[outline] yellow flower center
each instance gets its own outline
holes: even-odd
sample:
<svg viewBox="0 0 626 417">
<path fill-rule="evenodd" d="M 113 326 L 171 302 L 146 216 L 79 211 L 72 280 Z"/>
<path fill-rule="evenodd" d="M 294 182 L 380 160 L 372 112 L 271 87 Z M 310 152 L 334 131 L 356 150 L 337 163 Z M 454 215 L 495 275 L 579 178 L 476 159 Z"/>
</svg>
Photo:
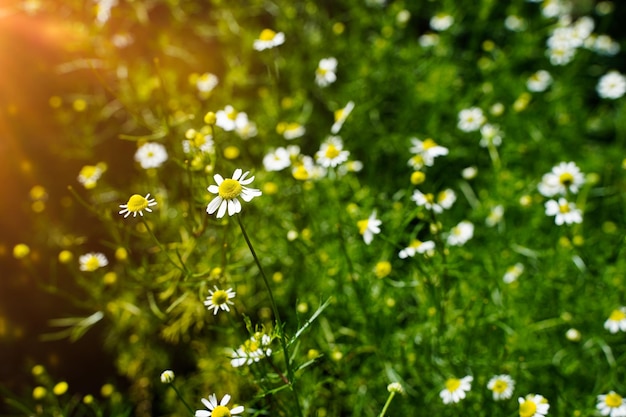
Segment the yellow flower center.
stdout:
<svg viewBox="0 0 626 417">
<path fill-rule="evenodd" d="M 261 33 L 259 37 L 260 40 L 265 41 L 269 41 L 273 40 L 276 34 L 277 33 L 270 29 L 264 29 Z"/>
<path fill-rule="evenodd" d="M 450 392 L 454 392 L 460 388 L 461 382 L 460 380 L 455 378 L 451 378 L 446 381 L 445 384 L 446 389 Z"/>
<path fill-rule="evenodd" d="M 570 212 L 570 208 L 568 203 L 563 203 L 565 204 L 559 204 L 559 209 L 560 213 L 565 214 Z"/>
<path fill-rule="evenodd" d="M 80 177 L 81 176 L 88 179 L 88 178 L 92 178 L 93 176 L 98 175 L 99 169 L 97 166 L 85 166 L 81 169 L 80 173 Z"/>
<path fill-rule="evenodd" d="M 236 120 L 237 114 L 237 113 L 234 109 L 226 113 L 227 117 L 231 120 Z"/>
<path fill-rule="evenodd" d="M 193 138 L 192 141 L 194 146 L 198 148 L 205 144 L 206 142 L 205 136 L 204 135 L 200 133 L 196 133 Z"/>
<path fill-rule="evenodd" d="M 231 179 L 225 179 L 219 187 L 218 192 L 219 196 L 225 199 L 232 199 L 238 197 L 242 191 L 242 187 L 239 181 Z"/>
<path fill-rule="evenodd" d="M 607 406 L 612 408 L 616 408 L 621 406 L 623 401 L 622 397 L 618 394 L 612 392 L 606 395 L 605 402 Z"/>
<path fill-rule="evenodd" d="M 375 275 L 379 278 L 383 278 L 391 273 L 392 267 L 390 262 L 386 261 L 381 261 L 376 264 L 375 269 Z"/>
<path fill-rule="evenodd" d="M 626 313 L 620 310 L 613 310 L 609 318 L 609 320 L 614 321 L 621 321 L 625 319 L 626 319 Z"/>
<path fill-rule="evenodd" d="M 88 260 L 85 263 L 85 268 L 89 271 L 94 271 L 100 267 L 100 263 L 97 257 L 93 256 L 90 256 Z"/>
<path fill-rule="evenodd" d="M 368 226 L 369 220 L 367 219 L 363 220 L 359 220 L 357 223 L 357 225 L 359 229 L 359 233 L 363 235 L 366 231 Z"/>
<path fill-rule="evenodd" d="M 568 186 L 572 185 L 574 181 L 574 179 L 573 175 L 567 172 L 560 174 L 559 179 L 560 183 L 567 187 Z"/>
<path fill-rule="evenodd" d="M 260 346 L 259 345 L 258 341 L 255 339 L 250 339 L 245 342 L 243 346 L 244 351 L 248 353 L 252 353 L 258 350 Z"/>
<path fill-rule="evenodd" d="M 496 380 L 493 386 L 492 390 L 496 393 L 501 394 L 507 390 L 508 385 L 505 381 L 501 380 Z"/>
<path fill-rule="evenodd" d="M 410 246 L 409 247 L 417 249 L 418 248 L 422 245 L 423 242 L 419 240 L 413 240 L 410 244 Z"/>
<path fill-rule="evenodd" d="M 437 144 L 433 139 L 429 138 L 424 141 L 423 141 L 422 145 L 424 150 L 427 150 L 437 146 Z"/>
<path fill-rule="evenodd" d="M 318 75 L 323 76 L 327 74 L 328 70 L 321 68 L 318 67 L 317 70 Z"/>
<path fill-rule="evenodd" d="M 333 159 L 339 156 L 340 155 L 340 151 L 337 147 L 332 144 L 329 144 L 325 152 L 325 156 L 330 159 Z"/>
<path fill-rule="evenodd" d="M 527 400 L 520 405 L 519 412 L 520 417 L 532 417 L 536 412 L 537 408 L 536 404 L 533 401 Z"/>
<path fill-rule="evenodd" d="M 231 415 L 230 411 L 227 407 L 220 405 L 219 405 L 213 409 L 211 413 L 211 417 L 231 417 Z"/>
<path fill-rule="evenodd" d="M 432 193 L 428 193 L 423 195 L 427 203 L 432 204 L 435 202 L 435 199 L 433 194 Z"/>
<path fill-rule="evenodd" d="M 344 115 L 345 109 L 340 109 L 334 112 L 334 116 L 335 122 L 336 122 L 343 119 L 344 117 Z"/>
<path fill-rule="evenodd" d="M 135 194 L 130 197 L 130 198 L 127 204 L 128 211 L 131 212 L 138 212 L 143 210 L 147 208 L 149 204 L 148 200 L 144 197 L 140 195 L 136 194 Z"/>
<path fill-rule="evenodd" d="M 211 299 L 213 304 L 218 306 L 221 305 L 225 304 L 228 300 L 228 295 L 226 291 L 222 290 L 218 290 L 213 293 L 213 294 Z"/>
</svg>

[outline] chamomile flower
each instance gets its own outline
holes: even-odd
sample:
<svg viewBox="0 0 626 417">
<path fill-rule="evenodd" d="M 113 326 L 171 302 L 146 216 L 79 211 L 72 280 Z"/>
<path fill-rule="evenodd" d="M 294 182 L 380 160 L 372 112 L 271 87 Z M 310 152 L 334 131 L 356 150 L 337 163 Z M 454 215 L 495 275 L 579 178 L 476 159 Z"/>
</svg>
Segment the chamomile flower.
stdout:
<svg viewBox="0 0 626 417">
<path fill-rule="evenodd" d="M 457 125 L 459 129 L 465 132 L 470 132 L 478 130 L 486 121 L 483 111 L 477 107 L 469 107 L 471 108 L 464 109 L 459 112 Z"/>
<path fill-rule="evenodd" d="M 124 218 L 128 218 L 132 213 L 134 218 L 138 215 L 143 216 L 143 210 L 148 212 L 152 212 L 152 209 L 150 207 L 157 205 L 157 203 L 154 198 L 150 199 L 150 192 L 144 197 L 138 194 L 132 195 L 126 204 L 118 206 L 124 210 L 119 211 L 119 215 L 124 215 Z"/>
<path fill-rule="evenodd" d="M 287 149 L 283 147 L 279 147 L 265 155 L 263 159 L 263 163 L 265 170 L 270 171 L 279 171 L 285 169 L 291 165 L 291 158 L 289 153 Z"/>
<path fill-rule="evenodd" d="M 79 259 L 79 270 L 84 271 L 92 272 L 104 266 L 108 265 L 108 260 L 104 254 L 95 252 L 91 252 L 80 256 Z"/>
<path fill-rule="evenodd" d="M 555 216 L 555 224 L 560 226 L 564 224 L 581 223 L 582 221 L 582 212 L 578 209 L 576 207 L 575 203 L 567 201 L 565 198 L 559 198 L 559 201 L 550 200 L 545 203 L 545 213 L 549 216 Z"/>
<path fill-rule="evenodd" d="M 414 257 L 416 253 L 430 255 L 434 254 L 435 244 L 433 241 L 422 241 L 415 239 L 411 241 L 408 247 L 401 250 L 398 255 L 401 259 L 405 259 L 408 257 Z"/>
<path fill-rule="evenodd" d="M 183 150 L 187 155 L 193 151 L 198 151 L 204 153 L 212 153 L 214 150 L 214 144 L 213 137 L 210 133 L 210 129 L 204 129 L 204 127 L 201 131 L 197 131 L 194 129 L 188 129 L 185 133 L 186 139 L 182 141 L 182 146 Z"/>
<path fill-rule="evenodd" d="M 447 241 L 448 245 L 455 246 L 462 246 L 469 240 L 473 237 L 474 230 L 474 226 L 471 222 L 467 221 L 462 221 L 454 227 L 453 227 L 447 237 Z"/>
<path fill-rule="evenodd" d="M 601 98 L 610 99 L 617 99 L 623 96 L 626 92 L 626 77 L 620 73 L 616 71 L 610 71 L 599 79 L 596 89 L 598 94 Z"/>
<path fill-rule="evenodd" d="M 261 51 L 266 49 L 270 49 L 283 44 L 285 40 L 285 36 L 283 32 L 276 32 L 270 29 L 265 28 L 260 34 L 259 38 L 255 40 L 253 44 L 253 48 L 258 51 Z"/>
<path fill-rule="evenodd" d="M 315 156 L 317 161 L 321 166 L 326 168 L 331 167 L 335 167 L 347 161 L 350 153 L 349 151 L 343 149 L 343 144 L 342 139 L 338 136 L 329 136 L 322 144 Z"/>
<path fill-rule="evenodd" d="M 213 310 L 213 314 L 216 315 L 220 309 L 229 312 L 230 310 L 229 305 L 234 305 L 234 303 L 230 300 L 234 298 L 236 294 L 231 288 L 224 290 L 218 289 L 218 287 L 214 286 L 215 291 L 209 289 L 209 295 L 204 302 L 204 304 L 208 309 L 209 311 Z"/>
<path fill-rule="evenodd" d="M 517 280 L 524 271 L 525 266 L 521 263 L 517 263 L 513 265 L 509 267 L 508 267 L 503 276 L 503 281 L 507 284 L 509 284 Z"/>
<path fill-rule="evenodd" d="M 218 195 L 207 205 L 207 214 L 214 214 L 217 210 L 217 219 L 225 216 L 227 209 L 229 217 L 240 212 L 242 208 L 239 196 L 246 202 L 250 202 L 255 197 L 262 195 L 261 190 L 245 187 L 254 181 L 254 176 L 247 178 L 249 171 L 243 172 L 241 169 L 237 168 L 230 179 L 225 179 L 219 174 L 214 174 L 214 179 L 217 185 L 212 185 L 208 187 L 208 192 Z"/>
<path fill-rule="evenodd" d="M 445 381 L 445 387 L 439 394 L 442 399 L 444 404 L 457 403 L 466 397 L 466 393 L 471 390 L 471 383 L 473 380 L 473 376 L 466 376 L 460 379 L 455 378 L 451 378 Z"/>
<path fill-rule="evenodd" d="M 577 193 L 585 181 L 583 174 L 574 162 L 562 162 L 553 167 L 551 172 L 544 174 L 541 182 L 538 186 L 538 189 L 541 194 L 547 197 L 551 197 L 558 194 L 563 195 L 568 194 L 566 192 Z"/>
<path fill-rule="evenodd" d="M 497 401 L 509 399 L 512 396 L 515 384 L 514 380 L 508 375 L 504 374 L 500 375 L 494 376 L 488 381 L 487 388 L 492 391 L 493 399 Z"/>
<path fill-rule="evenodd" d="M 335 82 L 336 80 L 337 58 L 332 57 L 321 59 L 315 72 L 315 80 L 318 86 L 325 87 Z"/>
<path fill-rule="evenodd" d="M 503 135 L 498 125 L 488 124 L 490 123 L 486 123 L 480 128 L 481 138 L 479 145 L 482 147 L 496 146 L 497 147 L 501 145 Z"/>
<path fill-rule="evenodd" d="M 331 127 L 331 133 L 336 134 L 340 131 L 344 123 L 355 106 L 354 102 L 349 101 L 344 108 L 339 109 L 334 112 L 334 123 Z"/>
<path fill-rule="evenodd" d="M 538 70 L 529 77 L 526 82 L 526 86 L 529 91 L 534 92 L 543 92 L 549 87 L 552 82 L 552 77 L 548 71 L 544 70 Z"/>
<path fill-rule="evenodd" d="M 315 164 L 313 158 L 307 155 L 303 155 L 293 164 L 292 173 L 293 177 L 298 180 L 307 180 L 323 178 L 327 174 L 327 169 L 323 165 L 319 165 Z"/>
<path fill-rule="evenodd" d="M 234 131 L 237 126 L 236 122 L 238 113 L 231 105 L 226 105 L 224 109 L 216 112 L 215 116 L 216 118 L 215 125 L 221 128 L 225 131 Z"/>
<path fill-rule="evenodd" d="M 626 405 L 622 396 L 618 394 L 611 390 L 608 394 L 598 395 L 597 399 L 598 403 L 597 403 L 596 407 L 599 411 L 601 415 L 605 416 L 614 417 L 626 417 Z"/>
<path fill-rule="evenodd" d="M 256 136 L 258 132 L 256 124 L 250 120 L 245 112 L 239 112 L 235 120 L 235 131 L 241 138 L 245 140 Z"/>
<path fill-rule="evenodd" d="M 620 332 L 618 331 L 626 332 L 626 307 L 623 306 L 618 309 L 613 310 L 610 315 L 608 319 L 604 322 L 604 328 L 608 330 L 609 332 L 614 334 Z"/>
<path fill-rule="evenodd" d="M 245 365 L 250 365 L 267 356 L 271 356 L 272 350 L 270 347 L 271 339 L 269 335 L 257 332 L 236 350 L 232 352 L 231 366 L 238 367 Z"/>
<path fill-rule="evenodd" d="M 447 189 L 438 193 L 437 197 L 431 193 L 427 193 L 425 194 L 418 190 L 415 190 L 411 198 L 418 206 L 422 206 L 436 213 L 441 213 L 445 209 L 449 209 L 456 200 L 456 194 L 451 189 Z"/>
<path fill-rule="evenodd" d="M 277 124 L 276 131 L 280 134 L 287 140 L 292 140 L 300 137 L 304 135 L 306 131 L 305 127 L 300 124 L 296 122 L 281 122 Z"/>
<path fill-rule="evenodd" d="M 143 169 L 158 168 L 168 159 L 168 154 L 164 145 L 153 142 L 148 142 L 138 148 L 133 158 L 140 164 Z"/>
<path fill-rule="evenodd" d="M 409 151 L 420 158 L 411 158 L 408 163 L 416 169 L 421 168 L 420 164 L 428 166 L 433 166 L 435 157 L 446 155 L 448 154 L 448 149 L 437 144 L 433 139 L 429 138 L 422 141 L 417 138 L 411 138 L 412 146 Z"/>
<path fill-rule="evenodd" d="M 168 384 L 172 383 L 175 378 L 175 373 L 171 370 L 166 370 L 161 373 L 160 378 L 161 382 L 164 384 Z"/>
<path fill-rule="evenodd" d="M 217 86 L 219 81 L 218 77 L 214 74 L 210 73 L 204 73 L 197 78 L 196 83 L 196 87 L 200 93 L 205 94 L 209 93 Z"/>
<path fill-rule="evenodd" d="M 519 406 L 519 413 L 520 417 L 543 417 L 547 415 L 550 406 L 547 400 L 543 396 L 534 394 L 530 394 L 525 397 L 518 398 Z"/>
<path fill-rule="evenodd" d="M 82 167 L 77 178 L 80 183 L 87 189 L 92 189 L 96 186 L 97 182 L 101 177 L 104 172 L 104 164 L 99 164 L 95 165 L 87 165 Z"/>
<path fill-rule="evenodd" d="M 227 407 L 227 406 L 232 396 L 226 394 L 218 404 L 218 402 L 215 394 L 211 394 L 208 399 L 202 398 L 201 401 L 208 410 L 196 410 L 195 417 L 232 417 L 240 415 L 244 412 L 244 406 L 238 406 L 231 408 Z"/>
<path fill-rule="evenodd" d="M 357 223 L 358 228 L 360 233 L 363 237 L 365 243 L 369 245 L 372 241 L 374 235 L 380 233 L 381 229 L 380 228 L 382 221 L 376 218 L 376 211 L 373 211 L 368 219 L 360 220 Z"/>
<path fill-rule="evenodd" d="M 433 30 L 440 31 L 444 31 L 450 28 L 454 22 L 454 18 L 450 15 L 445 13 L 438 13 L 430 19 L 430 26 Z"/>
<path fill-rule="evenodd" d="M 496 205 L 491 209 L 489 214 L 485 220 L 485 224 L 489 227 L 492 227 L 496 225 L 502 221 L 504 214 L 504 209 L 502 205 Z"/>
</svg>

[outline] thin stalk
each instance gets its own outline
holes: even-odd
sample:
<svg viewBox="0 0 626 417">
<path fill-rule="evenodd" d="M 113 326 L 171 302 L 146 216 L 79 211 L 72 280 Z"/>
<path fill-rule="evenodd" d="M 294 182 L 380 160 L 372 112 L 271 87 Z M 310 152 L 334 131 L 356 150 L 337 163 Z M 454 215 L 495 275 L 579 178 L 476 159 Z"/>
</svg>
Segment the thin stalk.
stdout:
<svg viewBox="0 0 626 417">
<path fill-rule="evenodd" d="M 396 393 L 395 391 L 391 391 L 389 395 L 385 404 L 378 417 L 384 417 L 384 416 L 394 397 Z"/>
<path fill-rule="evenodd" d="M 173 383 L 168 384 L 171 386 L 177 395 L 178 397 L 186 407 L 192 415 L 195 415 L 195 412 L 185 400 L 176 387 Z"/>
<path fill-rule="evenodd" d="M 171 257 L 169 253 L 163 246 L 156 236 L 155 236 L 153 232 L 149 226 L 146 220 L 142 216 L 142 221 L 145 226 L 147 230 L 159 247 L 166 255 L 171 264 L 185 274 L 188 272 L 185 267 L 185 263 L 182 263 L 182 267 L 177 264 Z"/>
<path fill-rule="evenodd" d="M 268 292 L 272 309 L 276 320 L 277 326 L 280 330 L 280 342 L 283 352 L 287 374 L 288 381 L 294 396 L 296 404 L 297 415 L 301 417 L 303 416 L 297 391 L 294 384 L 295 381 L 293 369 L 290 362 L 286 335 L 285 334 L 283 324 L 267 277 L 265 274 L 259 259 L 248 236 L 239 214 L 236 215 L 242 233 L 252 255 L 259 270 L 266 288 Z"/>
</svg>

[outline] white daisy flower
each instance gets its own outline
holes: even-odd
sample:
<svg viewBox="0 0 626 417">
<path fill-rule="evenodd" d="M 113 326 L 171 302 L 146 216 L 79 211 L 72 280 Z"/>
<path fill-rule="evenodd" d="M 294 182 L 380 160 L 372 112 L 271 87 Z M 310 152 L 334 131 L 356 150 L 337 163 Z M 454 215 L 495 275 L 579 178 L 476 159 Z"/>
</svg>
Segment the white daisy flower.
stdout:
<svg viewBox="0 0 626 417">
<path fill-rule="evenodd" d="M 196 83 L 196 87 L 200 93 L 204 93 L 205 94 L 209 93 L 217 86 L 219 81 L 218 77 L 214 74 L 210 73 L 204 73 L 198 77 Z"/>
<path fill-rule="evenodd" d="M 473 237 L 474 230 L 474 226 L 471 222 L 467 221 L 463 221 L 452 228 L 447 237 L 447 241 L 448 245 L 455 246 L 462 246 L 469 240 Z"/>
<path fill-rule="evenodd" d="M 418 42 L 422 48 L 429 48 L 434 46 L 438 44 L 439 42 L 439 35 L 435 33 L 427 33 L 422 35 L 418 38 Z"/>
<path fill-rule="evenodd" d="M 582 212 L 578 209 L 576 207 L 575 203 L 569 202 L 564 198 L 559 198 L 559 201 L 550 200 L 545 203 L 545 213 L 549 216 L 555 216 L 555 224 L 560 226 L 564 224 L 581 223 L 582 221 Z"/>
<path fill-rule="evenodd" d="M 460 379 L 454 378 L 447 379 L 445 383 L 445 388 L 440 392 L 440 396 L 442 399 L 444 404 L 457 403 L 466 397 L 466 393 L 471 390 L 471 383 L 473 380 L 473 376 L 466 376 Z"/>
<path fill-rule="evenodd" d="M 292 140 L 300 137 L 304 135 L 306 131 L 305 127 L 300 124 L 296 122 L 281 122 L 277 124 L 276 131 L 280 134 L 287 140 Z"/>
<path fill-rule="evenodd" d="M 162 372 L 160 376 L 160 379 L 162 383 L 167 384 L 172 383 L 175 378 L 175 375 L 173 371 L 171 370 L 166 370 Z"/>
<path fill-rule="evenodd" d="M 491 209 L 489 214 L 485 220 L 485 224 L 489 227 L 493 227 L 502 221 L 504 213 L 504 209 L 502 205 L 497 205 Z"/>
<path fill-rule="evenodd" d="M 508 375 L 504 374 L 500 375 L 494 376 L 488 381 L 487 388 L 492 391 L 493 399 L 497 401 L 509 399 L 512 396 L 515 384 L 514 380 Z"/>
<path fill-rule="evenodd" d="M 79 256 L 79 270 L 84 271 L 92 272 L 104 266 L 108 265 L 108 261 L 105 255 L 101 253 L 92 252 Z"/>
<path fill-rule="evenodd" d="M 269 335 L 257 332 L 235 351 L 232 352 L 231 366 L 238 367 L 245 365 L 250 365 L 271 354 L 272 350 L 269 346 L 271 342 L 271 339 Z"/>
<path fill-rule="evenodd" d="M 618 331 L 626 332 L 626 307 L 621 307 L 612 311 L 608 319 L 605 321 L 604 326 L 605 329 L 614 334 L 620 332 Z"/>
<path fill-rule="evenodd" d="M 238 197 L 241 197 L 245 202 L 249 202 L 255 197 L 262 195 L 261 190 L 245 187 L 254 181 L 254 176 L 247 178 L 249 171 L 244 172 L 238 168 L 234 172 L 231 179 L 225 179 L 219 174 L 214 174 L 214 179 L 217 185 L 212 185 L 208 187 L 208 192 L 218 195 L 207 205 L 207 213 L 212 214 L 217 211 L 217 218 L 224 217 L 228 208 L 228 215 L 231 216 L 240 212 L 242 207 Z"/>
<path fill-rule="evenodd" d="M 323 178 L 326 175 L 327 171 L 325 166 L 315 164 L 313 158 L 307 155 L 302 155 L 294 165 L 292 169 L 292 174 L 295 179 L 302 180 L 306 180 Z M 328 153 L 331 155 L 335 152 L 330 147 L 323 153 Z M 343 158 L 341 155 L 336 158 Z M 327 158 L 325 155 L 323 158 Z"/>
<path fill-rule="evenodd" d="M 523 398 L 518 398 L 519 406 L 519 413 L 520 417 L 542 417 L 546 416 L 550 407 L 547 400 L 541 395 L 530 394 Z"/>
<path fill-rule="evenodd" d="M 242 414 L 244 410 L 244 406 L 237 406 L 231 409 L 227 407 L 227 406 L 232 396 L 226 394 L 218 404 L 218 402 L 215 394 L 211 394 L 208 399 L 202 398 L 201 401 L 208 410 L 196 410 L 195 417 L 234 417 Z"/>
<path fill-rule="evenodd" d="M 137 194 L 132 195 L 126 204 L 118 206 L 124 210 L 119 211 L 119 215 L 124 215 L 124 218 L 128 218 L 132 213 L 134 218 L 138 214 L 143 217 L 143 210 L 148 212 L 152 212 L 152 209 L 150 207 L 157 205 L 157 203 L 154 198 L 150 199 L 150 192 L 144 197 Z"/>
<path fill-rule="evenodd" d="M 434 254 L 435 246 L 434 241 L 422 241 L 415 239 L 409 244 L 409 246 L 401 250 L 398 255 L 401 259 L 405 259 L 408 257 L 414 257 L 416 253 L 423 254 L 430 256 Z"/>
<path fill-rule="evenodd" d="M 220 309 L 229 312 L 230 310 L 229 305 L 235 305 L 231 300 L 237 295 L 231 288 L 224 290 L 218 289 L 218 287 L 214 286 L 215 291 L 209 289 L 209 295 L 204 302 L 204 304 L 208 309 L 209 311 L 213 310 L 213 314 L 216 315 Z"/>
<path fill-rule="evenodd" d="M 483 111 L 477 107 L 471 107 L 460 111 L 458 117 L 458 123 L 457 125 L 459 129 L 465 132 L 470 132 L 478 130 L 486 121 Z"/>
<path fill-rule="evenodd" d="M 430 26 L 433 30 L 440 31 L 444 31 L 450 28 L 454 22 L 454 18 L 452 16 L 445 13 L 438 13 L 430 19 Z"/>
<path fill-rule="evenodd" d="M 82 167 L 77 178 L 80 183 L 87 189 L 91 189 L 94 188 L 104 172 L 104 170 L 101 164 L 99 164 L 94 166 L 88 165 Z"/>
<path fill-rule="evenodd" d="M 353 101 L 349 101 L 344 108 L 339 109 L 334 112 L 334 123 L 331 128 L 331 134 L 337 134 L 341 129 L 343 124 L 346 120 L 349 115 L 355 107 L 355 103 Z"/>
<path fill-rule="evenodd" d="M 548 71 L 544 70 L 538 70 L 530 76 L 526 82 L 526 86 L 529 91 L 534 92 L 543 92 L 549 87 L 552 82 L 552 77 Z"/>
<path fill-rule="evenodd" d="M 516 263 L 516 264 L 509 267 L 507 269 L 503 277 L 503 281 L 507 284 L 509 284 L 517 280 L 522 273 L 523 273 L 525 268 L 523 264 L 521 263 Z"/>
<path fill-rule="evenodd" d="M 258 132 L 257 127 L 255 123 L 249 120 L 247 115 L 244 111 L 237 114 L 235 121 L 235 131 L 241 138 L 245 140 L 256 136 Z"/>
<path fill-rule="evenodd" d="M 168 159 L 168 154 L 164 145 L 153 142 L 148 142 L 138 148 L 133 158 L 140 164 L 143 169 L 158 168 Z"/>
<path fill-rule="evenodd" d="M 215 125 L 221 128 L 225 131 L 234 131 L 237 126 L 236 120 L 237 121 L 238 112 L 230 105 L 226 105 L 224 109 L 216 112 L 215 116 L 216 118 Z"/>
<path fill-rule="evenodd" d="M 430 166 L 434 165 L 434 159 L 439 156 L 443 156 L 448 154 L 448 149 L 437 144 L 433 139 L 429 138 L 422 141 L 417 138 L 411 138 L 412 147 L 410 148 L 410 152 L 420 157 L 419 159 L 423 165 Z M 412 166 L 414 160 L 412 157 L 408 164 Z"/>
<path fill-rule="evenodd" d="M 322 144 L 315 156 L 318 163 L 325 168 L 331 167 L 335 167 L 347 161 L 350 153 L 349 151 L 343 149 L 343 142 L 339 136 L 329 136 Z"/>
<path fill-rule="evenodd" d="M 358 228 L 360 233 L 363 237 L 365 243 L 369 245 L 372 241 L 374 235 L 380 233 L 381 229 L 380 228 L 382 221 L 376 218 L 376 211 L 373 211 L 368 219 L 360 220 L 357 223 Z"/>
<path fill-rule="evenodd" d="M 605 416 L 614 417 L 626 417 L 626 405 L 622 396 L 618 394 L 611 390 L 608 394 L 598 395 L 597 399 L 598 403 L 597 403 L 596 407 L 599 411 L 601 415 Z"/>
<path fill-rule="evenodd" d="M 270 29 L 265 28 L 260 34 L 259 38 L 255 40 L 253 44 L 253 48 L 258 51 L 261 51 L 266 49 L 270 49 L 283 44 L 285 40 L 285 36 L 283 32 L 276 32 Z"/>
<path fill-rule="evenodd" d="M 291 165 L 291 158 L 287 148 L 279 147 L 265 155 L 263 159 L 263 164 L 266 171 L 279 171 L 285 169 Z"/>
<path fill-rule="evenodd" d="M 201 131 L 197 131 L 194 129 L 188 129 L 185 133 L 186 139 L 182 141 L 182 146 L 183 150 L 186 154 L 190 153 L 195 150 L 199 151 L 203 153 L 212 153 L 214 150 L 214 145 L 213 136 L 209 133 L 207 129 L 202 129 Z"/>
<path fill-rule="evenodd" d="M 480 128 L 481 138 L 479 145 L 482 147 L 487 147 L 491 145 L 496 146 L 500 146 L 502 142 L 502 138 L 503 134 L 500 129 L 498 125 L 488 124 L 490 123 L 486 123 Z"/>
<path fill-rule="evenodd" d="M 551 197 L 558 194 L 563 195 L 567 194 L 567 192 L 576 193 L 578 192 L 580 187 L 584 184 L 585 180 L 584 176 L 580 170 L 574 162 L 562 162 L 553 167 L 551 172 L 544 175 L 541 182 L 538 186 L 538 189 L 541 194 L 547 197 Z"/>
<path fill-rule="evenodd" d="M 315 72 L 315 80 L 318 86 L 325 87 L 335 82 L 337 78 L 336 75 L 336 71 L 338 63 L 336 58 L 332 57 L 321 59 Z"/>
<path fill-rule="evenodd" d="M 622 97 L 626 92 L 626 77 L 620 73 L 616 71 L 610 71 L 599 79 L 596 89 L 598 94 L 601 98 L 610 99 L 617 99 Z"/>
</svg>

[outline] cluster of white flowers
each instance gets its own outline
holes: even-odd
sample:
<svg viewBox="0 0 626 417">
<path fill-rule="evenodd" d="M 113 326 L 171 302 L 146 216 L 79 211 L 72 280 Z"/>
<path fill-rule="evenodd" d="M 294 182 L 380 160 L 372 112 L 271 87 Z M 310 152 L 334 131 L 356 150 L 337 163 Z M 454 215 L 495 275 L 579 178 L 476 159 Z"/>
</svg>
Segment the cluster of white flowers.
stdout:
<svg viewBox="0 0 626 417">
<path fill-rule="evenodd" d="M 239 367 L 245 365 L 250 365 L 260 360 L 265 357 L 269 357 L 272 353 L 272 349 L 270 348 L 271 340 L 270 336 L 264 333 L 257 332 L 252 336 L 242 345 L 236 350 L 233 351 L 231 355 L 231 365 L 234 367 Z"/>
<path fill-rule="evenodd" d="M 538 188 L 539 192 L 546 197 L 562 196 L 557 200 L 551 199 L 545 203 L 546 215 L 555 217 L 555 224 L 560 225 L 582 222 L 582 214 L 581 210 L 577 208 L 575 203 L 569 201 L 564 197 L 570 194 L 576 194 L 585 181 L 583 174 L 574 162 L 562 162 L 552 168 L 551 172 L 544 174 Z"/>
<path fill-rule="evenodd" d="M 243 139 L 247 139 L 256 136 L 258 132 L 255 123 L 249 120 L 248 115 L 244 112 L 237 112 L 232 105 L 226 105 L 224 109 L 217 111 L 215 115 L 216 117 L 215 125 L 228 132 L 234 131 Z"/>
</svg>

